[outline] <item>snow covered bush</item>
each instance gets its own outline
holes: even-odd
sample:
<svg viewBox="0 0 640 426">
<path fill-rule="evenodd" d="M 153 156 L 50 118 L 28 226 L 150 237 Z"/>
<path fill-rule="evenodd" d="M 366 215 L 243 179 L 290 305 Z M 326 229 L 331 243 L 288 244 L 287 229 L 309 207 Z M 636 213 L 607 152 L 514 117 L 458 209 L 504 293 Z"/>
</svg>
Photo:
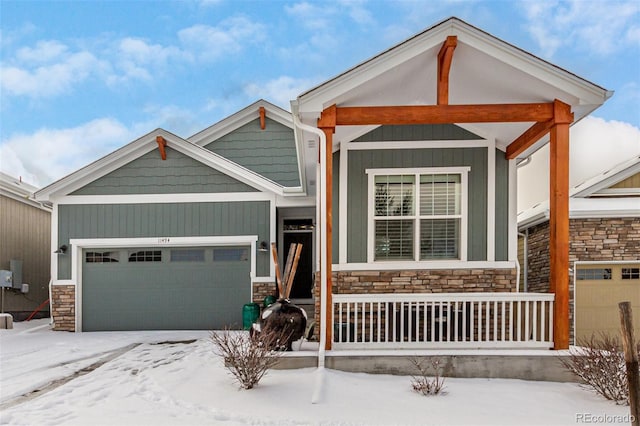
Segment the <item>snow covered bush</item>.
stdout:
<svg viewBox="0 0 640 426">
<path fill-rule="evenodd" d="M 593 334 L 590 339 L 578 339 L 578 347 L 571 347 L 569 356 L 560 357 L 562 364 L 582 380 L 587 387 L 592 389 L 607 399 L 614 401 L 618 404 L 628 404 L 628 387 L 624 355 L 621 349 L 621 343 L 618 337 L 602 333 L 597 337 Z"/>
<path fill-rule="evenodd" d="M 429 375 L 426 368 L 423 365 L 423 361 L 417 357 L 410 358 L 410 360 L 418 372 L 417 374 L 412 376 L 411 386 L 413 390 L 425 396 L 432 395 L 437 395 L 441 393 L 444 388 L 444 377 L 441 376 L 442 368 L 440 365 L 440 360 L 436 358 L 431 361 L 431 365 L 433 369 L 433 375 Z"/>
<path fill-rule="evenodd" d="M 248 332 L 224 330 L 211 332 L 210 337 L 214 347 L 214 353 L 224 359 L 224 364 L 230 373 L 243 389 L 252 389 L 266 374 L 269 370 L 277 364 L 282 353 L 273 349 L 277 346 L 277 342 L 282 340 L 283 336 L 275 332 L 265 332 L 252 336 Z"/>
</svg>

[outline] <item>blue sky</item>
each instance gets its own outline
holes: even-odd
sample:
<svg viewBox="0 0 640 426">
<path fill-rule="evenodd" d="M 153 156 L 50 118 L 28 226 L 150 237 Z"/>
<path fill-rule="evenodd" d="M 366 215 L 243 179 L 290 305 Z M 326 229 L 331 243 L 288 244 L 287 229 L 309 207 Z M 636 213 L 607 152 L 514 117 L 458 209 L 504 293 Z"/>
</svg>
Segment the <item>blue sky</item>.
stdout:
<svg viewBox="0 0 640 426">
<path fill-rule="evenodd" d="M 261 98 L 288 109 L 290 98 L 450 16 L 456 16 L 500 38 L 616 93 L 595 115 L 602 131 L 614 123 L 633 149 L 640 147 L 640 1 L 365 1 L 133 1 L 25 1 L 1 0 L 0 141 L 0 169 L 37 185 L 46 185 L 160 126 L 185 138 Z"/>
</svg>

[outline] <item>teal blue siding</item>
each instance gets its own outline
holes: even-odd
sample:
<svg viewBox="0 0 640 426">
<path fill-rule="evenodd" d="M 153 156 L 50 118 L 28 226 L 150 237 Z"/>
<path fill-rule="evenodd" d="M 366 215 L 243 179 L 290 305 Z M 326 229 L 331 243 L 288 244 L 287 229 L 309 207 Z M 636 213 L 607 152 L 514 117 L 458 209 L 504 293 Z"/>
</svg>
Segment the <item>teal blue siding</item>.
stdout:
<svg viewBox="0 0 640 426">
<path fill-rule="evenodd" d="M 267 117 L 265 130 L 260 130 L 259 119 L 254 120 L 205 146 L 209 150 L 241 165 L 263 176 L 284 186 L 291 187 L 300 186 L 300 180 L 294 134 L 292 129 Z"/>
<path fill-rule="evenodd" d="M 387 125 L 381 126 L 370 132 L 354 140 L 353 142 L 403 141 L 445 140 L 477 140 L 482 138 L 460 127 L 453 124 L 427 124 L 423 125 Z"/>
<path fill-rule="evenodd" d="M 333 154 L 333 170 L 332 191 L 333 195 L 332 212 L 332 263 L 339 263 L 339 219 L 340 221 L 339 199 L 340 163 L 340 152 L 338 151 Z"/>
<path fill-rule="evenodd" d="M 506 157 L 506 153 L 496 149 L 496 194 L 495 201 L 496 205 L 495 212 L 495 233 L 496 237 L 495 242 L 495 257 L 496 261 L 504 261 L 508 260 L 508 241 L 509 219 L 508 215 L 509 207 L 509 161 Z"/>
<path fill-rule="evenodd" d="M 349 263 L 367 262 L 367 234 L 368 220 L 367 216 L 368 196 L 368 178 L 365 170 L 371 168 L 407 168 L 430 167 L 454 167 L 467 166 L 471 168 L 468 177 L 468 247 L 467 258 L 471 261 L 486 260 L 487 232 L 487 148 L 441 148 L 435 149 L 371 150 L 355 150 L 349 152 L 348 165 L 349 169 L 348 180 L 348 237 L 347 259 Z"/>
<path fill-rule="evenodd" d="M 262 201 L 244 202 L 194 203 L 158 204 L 79 205 L 59 205 L 58 245 L 69 244 L 70 239 L 170 237 L 250 235 L 258 235 L 258 241 L 270 241 L 270 202 Z M 67 254 L 58 256 L 58 279 L 71 279 L 71 256 Z M 260 252 L 257 256 L 256 271 L 258 276 L 268 276 L 270 258 Z"/>
<path fill-rule="evenodd" d="M 169 148 L 165 149 L 167 154 L 166 160 L 162 160 L 157 148 L 76 191 L 71 195 L 110 195 L 133 194 L 200 193 L 243 192 L 254 192 L 256 189 L 209 167 L 178 151 Z"/>
</svg>

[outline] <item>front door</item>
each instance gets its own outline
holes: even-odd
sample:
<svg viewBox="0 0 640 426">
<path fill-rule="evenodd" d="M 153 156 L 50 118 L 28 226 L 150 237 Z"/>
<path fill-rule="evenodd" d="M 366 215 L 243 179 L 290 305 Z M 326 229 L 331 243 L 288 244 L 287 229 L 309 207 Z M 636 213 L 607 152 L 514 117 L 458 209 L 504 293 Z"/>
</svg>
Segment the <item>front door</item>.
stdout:
<svg viewBox="0 0 640 426">
<path fill-rule="evenodd" d="M 290 245 L 295 242 L 303 245 L 303 246 L 289 299 L 312 299 L 312 283 L 313 249 L 313 234 L 311 230 L 285 230 L 283 235 L 284 249 L 284 259 L 286 259 Z"/>
</svg>

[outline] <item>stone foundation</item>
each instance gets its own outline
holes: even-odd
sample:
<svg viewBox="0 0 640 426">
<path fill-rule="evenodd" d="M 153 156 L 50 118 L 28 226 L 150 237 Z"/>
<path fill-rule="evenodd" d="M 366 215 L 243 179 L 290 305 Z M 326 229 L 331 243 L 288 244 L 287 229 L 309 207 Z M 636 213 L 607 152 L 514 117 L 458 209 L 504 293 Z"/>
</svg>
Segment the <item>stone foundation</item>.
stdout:
<svg viewBox="0 0 640 426">
<path fill-rule="evenodd" d="M 75 285 L 52 285 L 52 309 L 53 329 L 57 331 L 75 331 Z"/>
<path fill-rule="evenodd" d="M 276 290 L 276 286 L 274 282 L 254 282 L 252 286 L 253 286 L 253 302 L 262 305 L 265 297 L 269 296 L 273 296 L 278 297 L 277 291 Z"/>
<path fill-rule="evenodd" d="M 392 271 L 347 271 L 333 272 L 333 294 L 364 294 L 387 293 L 451 293 L 474 292 L 516 292 L 516 268 L 513 269 L 467 269 L 445 270 L 414 270 Z M 319 323 L 320 313 L 319 272 L 315 277 L 314 293 L 315 297 L 315 313 L 316 323 Z M 319 327 L 315 327 L 314 332 L 317 338 L 319 332 Z"/>
</svg>

